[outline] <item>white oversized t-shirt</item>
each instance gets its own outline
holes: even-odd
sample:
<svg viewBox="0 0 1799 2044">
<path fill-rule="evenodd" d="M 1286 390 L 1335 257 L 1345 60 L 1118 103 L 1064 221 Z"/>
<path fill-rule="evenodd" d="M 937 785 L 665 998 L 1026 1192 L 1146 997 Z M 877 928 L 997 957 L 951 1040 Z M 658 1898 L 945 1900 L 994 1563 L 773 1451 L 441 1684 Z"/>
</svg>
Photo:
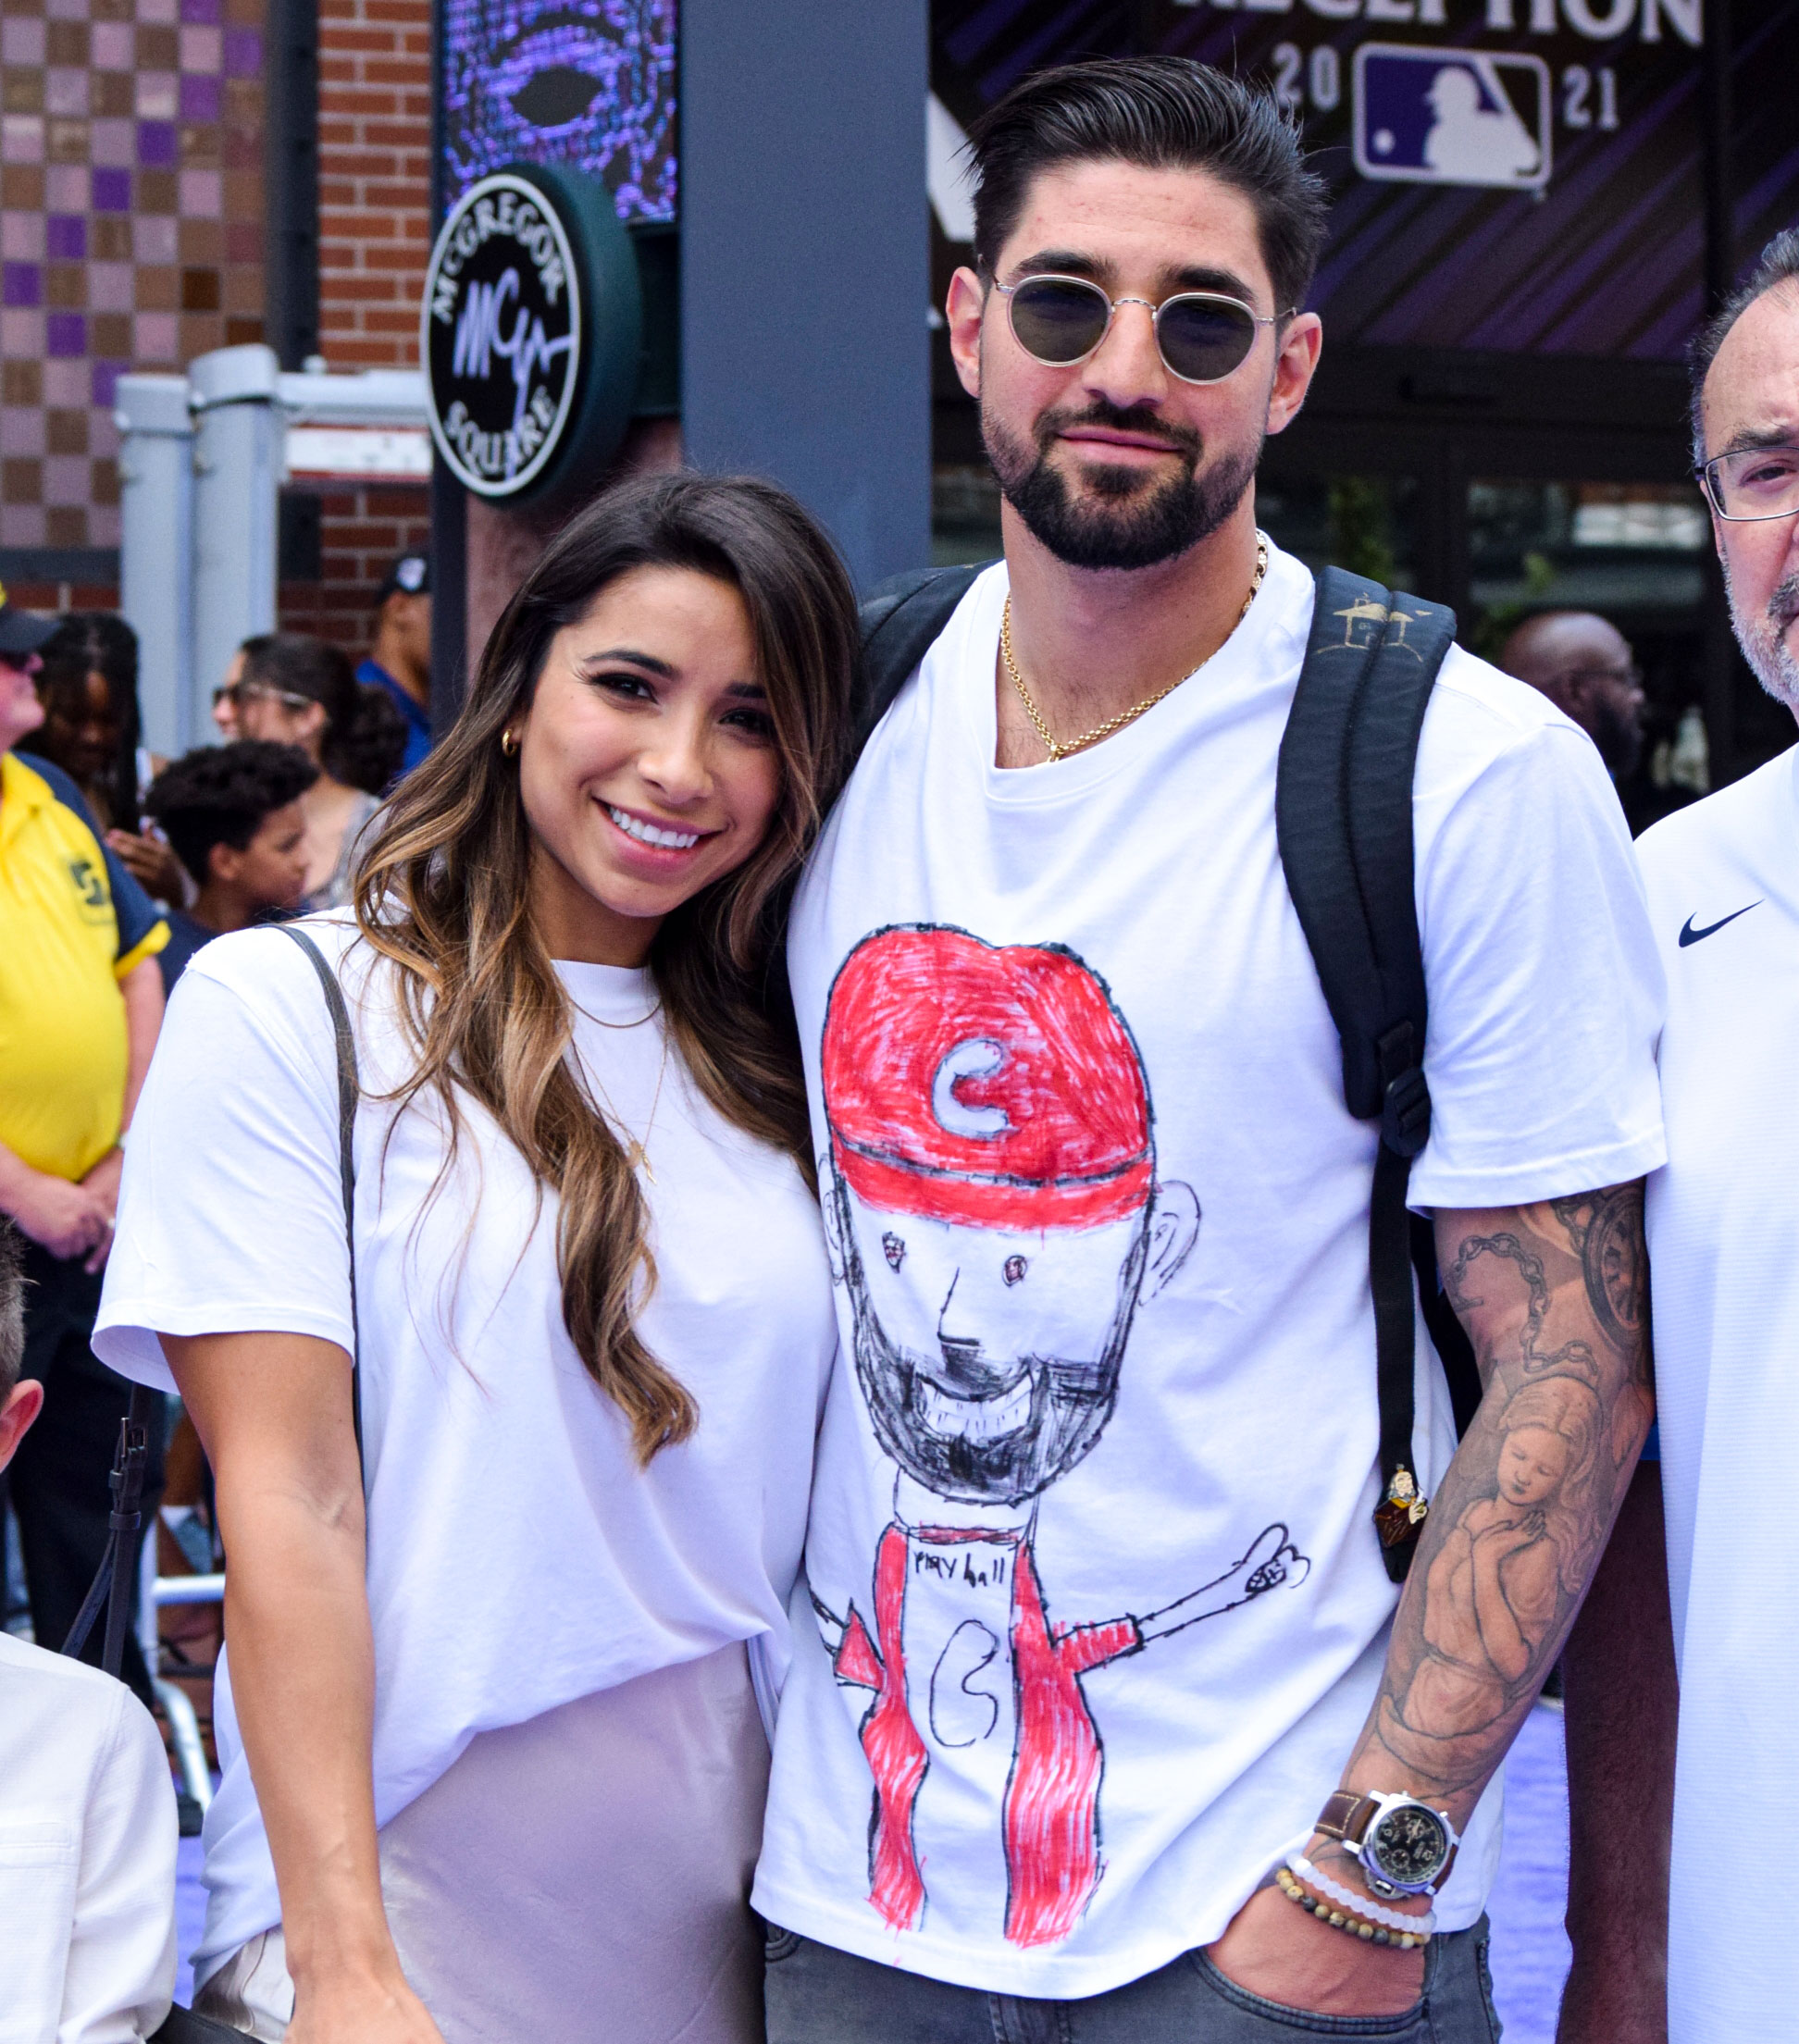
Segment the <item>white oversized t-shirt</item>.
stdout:
<svg viewBox="0 0 1799 2044">
<path fill-rule="evenodd" d="M 524 1722 L 596 1691 L 747 1640 L 756 1673 L 777 1689 L 790 1652 L 786 1606 L 799 1567 L 814 1440 L 836 1337 L 817 1208 L 793 1163 L 725 1123 L 664 1046 L 650 975 L 580 962 L 557 966 L 575 1011 L 576 1051 L 620 1130 L 643 1142 L 656 1286 L 638 1322 L 648 1345 L 696 1398 L 696 1434 L 638 1468 L 626 1419 L 582 1367 L 563 1324 L 552 1195 L 538 1207 L 528 1168 L 481 1109 L 465 1100 L 461 1158 L 433 1202 L 446 1145 L 432 1096 L 398 1113 L 377 1098 L 409 1070 L 394 1026 L 391 978 L 338 917 L 307 921 L 352 997 L 365 1097 L 356 1126 L 356 1251 L 370 1600 L 378 1673 L 373 1756 L 377 1823 L 384 1824 L 445 1773 L 478 1733 Z M 275 1329 L 351 1344 L 333 1036 L 314 968 L 287 935 L 267 929 L 216 940 L 191 963 L 173 997 L 130 1134 L 118 1219 L 94 1346 L 105 1362 L 136 1380 L 171 1385 L 155 1334 Z M 280 1914 L 268 1849 L 235 1722 L 225 1656 L 215 1693 L 223 1781 L 205 1825 L 208 1926 L 195 1964 L 202 1977 Z"/>
<path fill-rule="evenodd" d="M 1799 1954 L 1777 1880 L 1732 1877 L 1732 1869 L 1782 1865 L 1799 1820 L 1793 1618 L 1799 1610 L 1799 1553 L 1784 1518 L 1799 1459 L 1799 767 L 1796 749 L 1650 830 L 1637 846 L 1669 990 L 1659 1059 L 1669 1160 L 1649 1182 L 1647 1220 L 1669 1584 L 1681 1692 L 1671 1877 L 1669 1974 L 1670 2044 L 1790 2035 L 1799 2008 Z M 1730 1853 L 1719 1859 L 1719 1826 L 1728 1828 Z"/>
<path fill-rule="evenodd" d="M 1396 1600 L 1374 1536 L 1378 1420 L 1366 1220 L 1377 1133 L 1343 1107 L 1339 1045 L 1283 876 L 1273 827 L 1276 757 L 1314 606 L 1311 576 L 1277 551 L 1249 616 L 1203 670 L 1115 737 L 1053 766 L 996 769 L 995 671 L 1004 568 L 978 580 L 873 738 L 813 861 L 791 926 L 791 970 L 832 1233 L 842 1344 L 821 1438 L 806 1563 L 816 1622 L 797 1625 L 754 1904 L 775 1923 L 868 1957 L 989 1991 L 1075 1998 L 1112 1988 L 1215 1937 L 1334 1790 L 1374 1693 Z M 1410 1181 L 1418 1207 L 1506 1206 L 1633 1179 L 1663 1158 L 1653 1058 L 1661 983 L 1620 811 L 1591 743 L 1540 696 L 1458 650 L 1445 663 L 1424 723 L 1416 778 L 1417 898 L 1429 984 L 1433 1135 Z M 1497 1847 L 1497 1793 L 1484 1800 L 1438 1911 L 1449 1929 L 1479 1916 Z M 1420 1320 L 1415 1468 L 1433 1490 L 1456 1444 L 1447 1395 Z"/>
</svg>

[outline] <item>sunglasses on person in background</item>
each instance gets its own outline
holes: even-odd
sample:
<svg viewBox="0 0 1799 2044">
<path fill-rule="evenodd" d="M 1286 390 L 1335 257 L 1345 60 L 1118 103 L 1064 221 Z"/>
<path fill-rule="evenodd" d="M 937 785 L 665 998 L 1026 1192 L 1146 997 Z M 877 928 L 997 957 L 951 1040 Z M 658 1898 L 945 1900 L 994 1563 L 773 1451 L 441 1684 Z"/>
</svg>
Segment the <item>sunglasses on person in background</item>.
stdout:
<svg viewBox="0 0 1799 2044">
<path fill-rule="evenodd" d="M 239 682 L 219 686 L 212 691 L 212 702 L 215 708 L 227 703 L 235 711 L 247 701 L 277 701 L 291 712 L 298 714 L 312 707 L 313 699 L 301 694 L 282 690 L 270 685 L 250 682 Z"/>
<path fill-rule="evenodd" d="M 1799 512 L 1799 446 L 1777 446 L 1730 452 L 1710 460 L 1694 471 L 1718 516 L 1731 523 L 1780 518 Z"/>
<path fill-rule="evenodd" d="M 1230 295 L 1202 291 L 1181 291 L 1158 304 L 1135 296 L 1111 299 L 1097 282 L 1074 277 L 1047 274 L 993 287 L 1007 298 L 1012 333 L 1026 353 L 1048 366 L 1072 366 L 1098 349 L 1120 305 L 1142 304 L 1151 311 L 1160 356 L 1172 375 L 1187 384 L 1213 384 L 1229 377 L 1249 357 L 1259 326 L 1276 326 L 1281 316 L 1258 316 L 1250 305 Z"/>
</svg>

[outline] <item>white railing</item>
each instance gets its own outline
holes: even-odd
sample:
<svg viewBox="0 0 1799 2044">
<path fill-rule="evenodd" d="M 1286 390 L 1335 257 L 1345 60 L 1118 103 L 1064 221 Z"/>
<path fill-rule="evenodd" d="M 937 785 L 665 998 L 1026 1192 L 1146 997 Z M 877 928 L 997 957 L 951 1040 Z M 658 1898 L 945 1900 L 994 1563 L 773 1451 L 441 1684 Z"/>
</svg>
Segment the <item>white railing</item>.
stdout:
<svg viewBox="0 0 1799 2044">
<path fill-rule="evenodd" d="M 115 416 L 121 437 L 121 609 L 140 639 L 140 691 L 145 742 L 153 751 L 173 754 L 215 737 L 209 699 L 242 640 L 275 627 L 279 489 L 291 478 L 325 483 L 428 478 L 431 464 L 424 377 L 415 370 L 282 373 L 271 349 L 253 343 L 196 357 L 186 377 L 128 374 L 118 381 Z"/>
</svg>

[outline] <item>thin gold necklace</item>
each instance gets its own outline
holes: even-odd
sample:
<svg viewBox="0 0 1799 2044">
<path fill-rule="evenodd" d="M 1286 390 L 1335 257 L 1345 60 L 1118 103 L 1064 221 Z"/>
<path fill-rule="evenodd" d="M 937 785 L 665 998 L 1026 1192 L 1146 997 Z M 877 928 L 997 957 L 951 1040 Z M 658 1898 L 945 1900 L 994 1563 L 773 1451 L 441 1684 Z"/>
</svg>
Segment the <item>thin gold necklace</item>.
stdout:
<svg viewBox="0 0 1799 2044">
<path fill-rule="evenodd" d="M 1004 666 L 1048 754 L 1050 764 L 1081 750 L 1123 728 L 1174 691 L 1187 676 L 1184 675 L 1120 713 L 1066 742 L 1057 741 L 1028 690 L 1013 654 L 1011 632 L 1011 602 L 1008 592 L 1002 614 L 1000 644 Z M 1257 564 L 1249 589 L 1233 630 L 1247 617 L 1264 578 L 1269 560 L 1269 541 L 1258 529 Z"/>
<path fill-rule="evenodd" d="M 598 1075 L 588 1068 L 586 1059 L 581 1059 L 581 1069 L 592 1086 L 598 1091 L 614 1138 L 620 1141 L 628 1169 L 635 1172 L 640 1169 L 651 1184 L 656 1184 L 655 1174 L 648 1158 L 647 1144 L 652 1133 L 668 1061 L 669 1040 L 666 1029 L 661 1033 L 662 1053 L 651 1104 L 641 1139 L 628 1136 L 625 1121 Z M 578 1010 L 590 1021 L 598 1021 L 583 1009 Z M 634 1027 L 639 1024 L 602 1026 Z M 660 1003 L 652 1015 L 661 1013 Z"/>
</svg>

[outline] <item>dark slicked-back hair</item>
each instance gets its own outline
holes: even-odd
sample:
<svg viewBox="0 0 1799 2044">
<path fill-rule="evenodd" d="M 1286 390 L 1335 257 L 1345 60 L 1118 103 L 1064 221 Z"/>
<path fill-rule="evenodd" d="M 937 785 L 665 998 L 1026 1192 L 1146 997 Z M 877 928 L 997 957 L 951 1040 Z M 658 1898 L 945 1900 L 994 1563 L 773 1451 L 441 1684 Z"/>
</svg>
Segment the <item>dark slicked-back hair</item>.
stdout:
<svg viewBox="0 0 1799 2044">
<path fill-rule="evenodd" d="M 319 779 L 319 770 L 300 748 L 270 741 L 241 740 L 226 745 L 199 748 L 168 765 L 147 790 L 144 807 L 159 824 L 180 860 L 197 883 L 204 886 L 209 877 L 209 851 L 221 843 L 243 851 L 270 813 L 294 801 Z"/>
<path fill-rule="evenodd" d="M 1112 159 L 1146 167 L 1204 170 L 1244 194 L 1256 209 L 1261 250 L 1281 315 L 1302 306 L 1318 261 L 1327 225 L 1327 187 L 1306 165 L 1297 127 L 1272 96 L 1194 60 L 1169 56 L 1086 61 L 1048 69 L 1024 80 L 974 122 L 969 149 L 977 181 L 974 202 L 976 263 L 984 278 L 992 278 L 999 252 L 1017 223 L 1032 179 L 1058 164 Z"/>
<path fill-rule="evenodd" d="M 1687 352 L 1691 381 L 1690 417 L 1694 462 L 1705 462 L 1705 445 L 1701 404 L 1706 378 L 1728 333 L 1748 307 L 1778 285 L 1799 282 L 1799 227 L 1791 227 L 1778 233 L 1763 249 L 1750 275 L 1697 331 Z"/>
</svg>

